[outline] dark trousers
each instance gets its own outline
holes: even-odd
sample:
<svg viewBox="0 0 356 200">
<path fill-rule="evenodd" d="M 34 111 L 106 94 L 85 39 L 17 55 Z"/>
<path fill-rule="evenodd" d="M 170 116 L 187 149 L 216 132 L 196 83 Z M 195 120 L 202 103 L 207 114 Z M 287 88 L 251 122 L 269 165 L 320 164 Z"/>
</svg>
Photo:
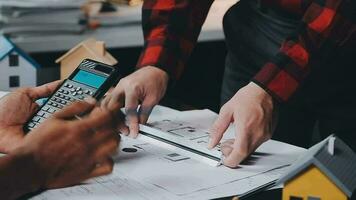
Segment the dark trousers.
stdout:
<svg viewBox="0 0 356 200">
<path fill-rule="evenodd" d="M 311 66 L 311 72 L 298 90 L 289 101 L 278 106 L 279 114 L 278 124 L 272 138 L 303 147 L 309 147 L 316 142 L 312 137 L 316 132 L 322 139 L 331 134 L 335 134 L 356 150 L 356 94 L 356 80 L 355 76 L 356 68 L 356 48 L 351 46 L 322 51 L 318 57 L 318 64 Z M 228 51 L 226 62 L 221 98 L 221 105 L 226 102 L 242 87 L 248 84 L 250 80 L 272 56 L 276 54 L 285 38 L 296 31 L 300 18 L 267 8 L 263 8 L 259 5 L 257 0 L 243 0 L 229 9 L 224 18 L 224 29 Z"/>
</svg>

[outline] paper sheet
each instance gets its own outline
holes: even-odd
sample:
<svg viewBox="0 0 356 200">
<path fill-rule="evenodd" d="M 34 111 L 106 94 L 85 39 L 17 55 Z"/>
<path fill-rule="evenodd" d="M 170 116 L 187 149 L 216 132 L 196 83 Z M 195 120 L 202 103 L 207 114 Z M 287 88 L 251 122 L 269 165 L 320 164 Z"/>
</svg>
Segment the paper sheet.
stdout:
<svg viewBox="0 0 356 200">
<path fill-rule="evenodd" d="M 235 194 L 237 184 L 242 191 L 246 192 L 259 186 L 259 184 L 265 184 L 274 180 L 276 178 L 263 177 L 258 179 L 260 182 L 254 182 L 251 178 L 259 174 L 272 167 L 279 166 L 281 162 L 285 162 L 288 156 L 279 158 L 285 161 L 270 159 L 272 160 L 260 158 L 256 165 L 244 166 L 238 169 L 231 169 L 224 167 L 212 167 L 171 150 L 144 142 L 139 139 L 135 140 L 128 138 L 123 138 L 120 154 L 115 159 L 115 166 L 113 174 L 108 176 L 92 180 L 88 184 L 65 189 L 48 191 L 35 198 L 37 200 L 43 200 L 60 199 L 64 197 L 67 199 L 75 199 L 80 197 L 82 199 L 183 199 L 188 198 L 195 199 L 195 196 L 203 194 L 210 198 L 209 195 L 214 196 L 215 192 L 214 188 L 230 188 L 225 190 L 220 190 L 227 194 Z M 277 142 L 272 144 L 277 146 L 279 150 L 284 149 L 287 155 L 292 152 L 299 152 L 299 148 L 293 148 L 293 146 L 281 145 Z M 242 185 L 238 182 L 249 178 L 250 185 Z M 267 145 L 263 148 L 268 151 L 274 148 Z M 278 162 L 273 165 L 268 162 Z"/>
<path fill-rule="evenodd" d="M 159 199 L 208 199 L 239 194 L 243 195 L 274 181 L 280 175 L 279 168 L 287 165 L 293 162 L 304 149 L 272 140 L 262 145 L 252 157 L 252 161 L 242 164 L 239 169 L 230 169 L 223 166 L 219 167 L 215 167 L 207 165 L 184 151 L 179 151 L 179 149 L 170 145 L 159 142 L 152 142 L 153 139 L 141 135 L 138 139 L 134 139 L 123 137 L 119 151 L 119 155 L 114 158 L 115 162 L 114 170 L 112 174 L 108 176 L 93 179 L 84 184 L 67 188 L 47 191 L 32 198 L 36 200 L 83 199 L 99 200 L 103 199 L 107 200 L 134 199 L 142 200 Z M 163 107 L 156 107 L 153 111 L 150 121 L 152 123 L 169 119 L 182 120 L 178 123 L 187 123 L 197 129 L 206 129 L 211 123 L 204 125 L 210 120 L 214 120 L 216 114 L 206 110 L 191 112 L 180 112 Z M 226 134 L 233 138 L 233 128 L 231 133 Z M 183 122 L 184 118 L 190 122 Z"/>
<path fill-rule="evenodd" d="M 254 193 L 260 189 L 266 187 L 264 186 L 269 185 L 279 178 L 281 174 L 282 174 L 289 168 L 285 167 L 285 168 L 276 169 L 271 171 L 254 176 L 244 179 L 225 184 L 212 188 L 204 190 L 199 191 L 185 196 L 183 199 L 188 200 L 188 199 L 195 200 L 200 200 L 220 198 L 222 197 L 237 196 L 242 197 Z"/>
</svg>

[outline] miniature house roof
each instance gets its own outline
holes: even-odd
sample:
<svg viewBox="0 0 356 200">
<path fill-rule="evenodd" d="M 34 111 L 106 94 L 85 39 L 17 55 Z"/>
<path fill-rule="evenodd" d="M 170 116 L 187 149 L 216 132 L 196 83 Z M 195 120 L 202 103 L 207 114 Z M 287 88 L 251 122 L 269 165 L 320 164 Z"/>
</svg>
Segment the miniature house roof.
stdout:
<svg viewBox="0 0 356 200">
<path fill-rule="evenodd" d="M 92 38 L 89 39 L 84 41 L 79 44 L 73 48 L 61 57 L 56 60 L 56 63 L 59 63 L 68 57 L 75 52 L 83 49 L 94 58 L 97 58 L 98 61 L 104 62 L 107 64 L 113 65 L 117 64 L 117 60 L 108 52 L 107 52 L 105 47 L 105 43 L 101 41 L 98 41 Z"/>
<path fill-rule="evenodd" d="M 288 171 L 282 176 L 278 182 L 278 184 L 284 183 L 298 175 L 302 171 L 307 169 L 309 166 L 314 165 L 319 168 L 322 172 L 332 180 L 336 186 L 337 186 L 350 198 L 355 190 L 356 188 L 356 155 L 351 148 L 346 145 L 342 140 L 332 135 L 321 142 L 317 144 L 312 147 L 290 167 Z"/>
<path fill-rule="evenodd" d="M 13 52 L 16 52 L 24 58 L 34 66 L 34 67 L 39 68 L 40 66 L 38 63 L 29 56 L 24 51 L 19 48 L 7 38 L 5 36 L 1 35 L 0 36 L 0 61 L 2 60 Z"/>
</svg>

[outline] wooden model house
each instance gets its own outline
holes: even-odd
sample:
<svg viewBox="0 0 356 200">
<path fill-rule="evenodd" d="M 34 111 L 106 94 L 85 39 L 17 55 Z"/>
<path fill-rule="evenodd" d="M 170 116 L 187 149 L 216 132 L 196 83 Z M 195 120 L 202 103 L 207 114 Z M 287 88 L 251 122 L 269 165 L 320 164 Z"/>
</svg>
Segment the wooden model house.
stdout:
<svg viewBox="0 0 356 200">
<path fill-rule="evenodd" d="M 20 87 L 36 86 L 38 77 L 38 70 L 40 67 L 40 65 L 3 35 L 0 35 L 0 90 L 5 91 L 10 91 Z"/>
<path fill-rule="evenodd" d="M 101 41 L 95 41 L 97 40 L 91 38 L 82 42 L 73 48 L 64 55 L 56 60 L 56 63 L 60 63 L 60 78 L 63 79 L 67 78 L 77 67 L 84 59 L 90 59 L 98 61 L 109 65 L 113 65 L 117 64 L 117 60 L 108 52 L 107 52 L 105 47 L 105 43 Z"/>
<path fill-rule="evenodd" d="M 306 154 L 296 161 L 290 168 L 286 174 L 281 177 L 278 183 L 284 183 L 283 196 L 283 200 L 345 200 L 353 198 L 355 194 L 356 184 L 356 154 L 341 139 L 331 136 L 330 137 L 309 149 Z"/>
</svg>

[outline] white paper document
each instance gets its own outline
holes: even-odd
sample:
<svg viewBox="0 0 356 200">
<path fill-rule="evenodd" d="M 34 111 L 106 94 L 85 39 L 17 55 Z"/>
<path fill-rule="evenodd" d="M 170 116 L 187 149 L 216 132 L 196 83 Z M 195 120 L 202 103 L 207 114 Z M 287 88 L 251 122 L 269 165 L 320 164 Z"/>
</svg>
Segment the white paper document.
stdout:
<svg viewBox="0 0 356 200">
<path fill-rule="evenodd" d="M 217 167 L 206 163 L 211 159 L 171 144 L 141 134 L 137 139 L 123 137 L 118 155 L 114 158 L 115 164 L 113 173 L 107 176 L 96 178 L 77 186 L 55 190 L 50 190 L 33 197 L 34 200 L 81 199 L 106 199 L 118 200 L 123 199 L 127 200 L 132 199 L 138 200 L 163 199 L 208 199 L 236 195 L 245 195 L 272 184 L 289 165 L 305 150 L 301 148 L 271 140 L 265 143 L 248 159 L 236 169 L 232 169 L 221 166 Z M 216 118 L 216 114 L 207 110 L 182 112 L 159 106 L 154 109 L 149 121 L 149 126 L 163 131 L 170 130 L 168 134 L 174 141 L 176 137 L 183 138 L 183 141 L 193 141 L 204 138 L 208 139 L 205 135 L 212 121 Z M 233 129 L 229 129 L 224 139 L 234 137 Z M 193 150 L 198 145 L 202 148 L 206 148 L 206 144 L 198 143 L 192 145 Z"/>
</svg>

